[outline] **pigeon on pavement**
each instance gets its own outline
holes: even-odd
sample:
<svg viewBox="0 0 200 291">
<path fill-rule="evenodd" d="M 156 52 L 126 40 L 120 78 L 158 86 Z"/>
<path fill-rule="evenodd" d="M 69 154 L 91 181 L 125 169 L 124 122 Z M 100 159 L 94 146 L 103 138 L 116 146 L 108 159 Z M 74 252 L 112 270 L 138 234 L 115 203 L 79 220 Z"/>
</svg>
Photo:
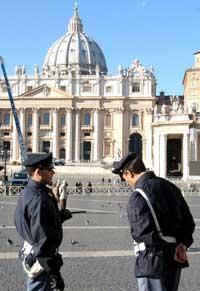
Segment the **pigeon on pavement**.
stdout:
<svg viewBox="0 0 200 291">
<path fill-rule="evenodd" d="M 7 244 L 9 245 L 13 245 L 13 241 L 11 239 L 7 239 Z"/>
<path fill-rule="evenodd" d="M 70 240 L 71 245 L 75 245 L 79 243 L 78 242 L 72 239 L 73 240 Z"/>
</svg>

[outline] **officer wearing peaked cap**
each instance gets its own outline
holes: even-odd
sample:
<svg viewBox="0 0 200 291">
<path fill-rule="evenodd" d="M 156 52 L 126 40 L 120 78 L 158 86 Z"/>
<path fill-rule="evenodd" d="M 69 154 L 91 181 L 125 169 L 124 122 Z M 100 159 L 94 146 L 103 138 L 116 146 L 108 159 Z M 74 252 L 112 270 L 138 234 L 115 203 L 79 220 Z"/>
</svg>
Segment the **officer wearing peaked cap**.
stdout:
<svg viewBox="0 0 200 291">
<path fill-rule="evenodd" d="M 193 240 L 192 236 L 195 226 L 194 220 L 190 212 L 189 208 L 180 191 L 174 184 L 162 178 L 158 177 L 151 171 L 147 171 L 143 162 L 135 153 L 130 152 L 121 159 L 113 170 L 113 173 L 118 175 L 135 189 L 130 196 L 127 206 L 127 212 L 131 231 L 131 235 L 134 241 L 134 252 L 136 256 L 135 271 L 135 275 L 138 281 L 139 291 L 177 291 L 181 273 L 181 269 L 188 266 L 186 249 L 192 244 Z"/>
<path fill-rule="evenodd" d="M 28 158 L 24 161 L 24 166 L 29 168 L 32 167 L 37 167 L 39 168 L 46 167 L 54 169 L 52 162 L 52 153 L 48 153 L 46 154 L 30 154 Z"/>
<path fill-rule="evenodd" d="M 14 218 L 15 225 L 18 233 L 24 242 L 22 247 L 20 250 L 20 257 L 25 272 L 27 276 L 27 291 L 37 291 L 64 290 L 64 282 L 61 276 L 60 269 L 63 264 L 61 255 L 57 252 L 63 238 L 62 225 L 63 221 L 72 217 L 70 212 L 66 210 L 65 216 L 59 210 L 56 201 L 48 186 L 52 186 L 52 179 L 54 174 L 55 174 L 52 162 L 52 153 L 48 154 L 30 154 L 28 158 L 25 160 L 24 164 L 30 177 L 28 184 L 24 190 L 20 194 L 15 211 Z"/>
</svg>

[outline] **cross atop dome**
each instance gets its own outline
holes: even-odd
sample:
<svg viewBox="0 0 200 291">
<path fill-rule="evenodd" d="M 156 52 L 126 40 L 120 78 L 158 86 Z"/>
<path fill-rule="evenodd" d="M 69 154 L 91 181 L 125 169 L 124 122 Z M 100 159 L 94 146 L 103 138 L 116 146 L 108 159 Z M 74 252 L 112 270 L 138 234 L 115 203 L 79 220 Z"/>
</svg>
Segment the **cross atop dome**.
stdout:
<svg viewBox="0 0 200 291">
<path fill-rule="evenodd" d="M 74 10 L 78 10 L 78 2 L 76 0 Z"/>
<path fill-rule="evenodd" d="M 71 18 L 68 26 L 68 31 L 69 33 L 78 32 L 83 32 L 83 26 L 82 21 L 78 14 L 78 3 L 76 2 L 75 1 L 74 14 Z"/>
</svg>

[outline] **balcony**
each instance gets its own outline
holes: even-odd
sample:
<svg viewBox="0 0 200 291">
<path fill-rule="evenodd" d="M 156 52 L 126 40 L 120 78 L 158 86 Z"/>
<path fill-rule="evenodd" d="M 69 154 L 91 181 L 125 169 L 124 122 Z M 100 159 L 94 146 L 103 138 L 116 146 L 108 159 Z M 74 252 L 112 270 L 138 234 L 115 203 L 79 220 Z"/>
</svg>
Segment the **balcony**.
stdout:
<svg viewBox="0 0 200 291">
<path fill-rule="evenodd" d="M 93 131 L 94 130 L 94 126 L 90 125 L 81 125 L 81 130 L 84 131 L 84 130 L 87 131 Z"/>
</svg>

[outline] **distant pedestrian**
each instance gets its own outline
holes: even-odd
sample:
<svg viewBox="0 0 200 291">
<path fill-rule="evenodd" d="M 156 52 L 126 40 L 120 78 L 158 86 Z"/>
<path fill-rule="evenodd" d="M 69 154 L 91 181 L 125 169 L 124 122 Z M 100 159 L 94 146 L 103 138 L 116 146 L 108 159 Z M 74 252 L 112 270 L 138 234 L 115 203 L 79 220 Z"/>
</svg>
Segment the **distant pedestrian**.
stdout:
<svg viewBox="0 0 200 291">
<path fill-rule="evenodd" d="M 79 190 L 79 194 L 82 194 L 83 192 L 83 186 L 81 182 L 79 182 L 79 187 L 78 185 Z"/>
<path fill-rule="evenodd" d="M 108 185 L 111 186 L 111 178 L 108 178 Z"/>
<path fill-rule="evenodd" d="M 64 179 L 63 181 L 59 188 L 60 205 L 61 209 L 66 209 L 67 199 L 67 198 L 69 194 L 68 190 L 67 189 L 68 184 L 67 183 Z"/>
<path fill-rule="evenodd" d="M 87 189 L 87 193 L 92 193 L 93 189 L 92 188 L 92 183 L 90 182 L 88 182 Z"/>
<path fill-rule="evenodd" d="M 78 194 L 79 188 L 79 182 L 76 182 L 75 186 L 75 190 L 76 194 Z"/>
<path fill-rule="evenodd" d="M 82 190 L 83 192 L 82 187 L 82 183 L 80 182 L 76 182 L 75 186 L 76 188 L 76 193 L 78 194 L 82 194 Z"/>
<path fill-rule="evenodd" d="M 103 185 L 105 181 L 104 177 L 102 177 L 102 185 Z"/>
</svg>

